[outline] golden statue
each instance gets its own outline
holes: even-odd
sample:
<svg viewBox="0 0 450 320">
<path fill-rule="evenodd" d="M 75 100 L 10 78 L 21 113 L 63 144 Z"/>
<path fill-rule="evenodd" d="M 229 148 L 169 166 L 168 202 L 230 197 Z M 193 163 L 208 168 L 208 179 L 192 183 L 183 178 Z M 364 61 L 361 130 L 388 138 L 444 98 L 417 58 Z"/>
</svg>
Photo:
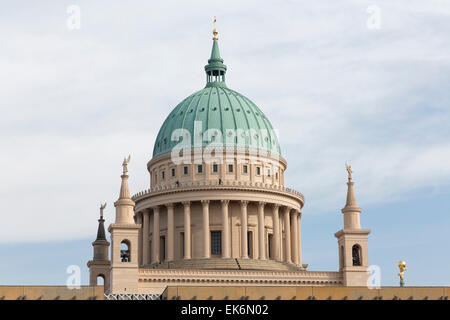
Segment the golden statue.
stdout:
<svg viewBox="0 0 450 320">
<path fill-rule="evenodd" d="M 218 32 L 216 28 L 216 17 L 214 17 L 214 23 L 213 36 L 214 34 L 213 40 L 218 40 L 218 36 L 217 38 Z"/>
<path fill-rule="evenodd" d="M 400 272 L 399 271 L 398 275 L 400 278 L 400 286 L 404 286 L 404 272 L 406 269 L 406 262 L 404 261 L 399 261 L 398 265 Z"/>
<path fill-rule="evenodd" d="M 347 161 L 345 164 L 347 172 L 348 172 L 348 179 L 351 180 L 352 180 L 352 171 L 351 166 L 347 164 Z"/>
</svg>

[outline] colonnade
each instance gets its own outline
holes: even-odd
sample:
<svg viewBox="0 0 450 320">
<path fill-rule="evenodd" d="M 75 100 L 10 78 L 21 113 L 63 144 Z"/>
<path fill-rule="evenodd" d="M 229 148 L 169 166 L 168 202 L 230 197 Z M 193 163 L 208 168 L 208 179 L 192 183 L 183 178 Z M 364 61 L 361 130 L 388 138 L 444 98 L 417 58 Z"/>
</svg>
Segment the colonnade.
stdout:
<svg viewBox="0 0 450 320">
<path fill-rule="evenodd" d="M 266 240 L 265 208 L 269 206 L 272 217 L 272 249 L 271 258 L 275 260 L 301 265 L 301 233 L 300 228 L 301 212 L 288 206 L 263 202 L 257 202 L 257 235 L 258 246 L 257 259 L 268 259 L 266 244 L 270 245 Z M 160 249 L 160 224 L 161 206 L 155 206 L 141 211 L 136 214 L 136 222 L 141 224 L 139 250 L 140 265 L 161 262 Z M 221 207 L 221 258 L 231 258 L 231 232 L 229 222 L 229 212 L 230 200 L 217 200 Z M 202 239 L 201 258 L 211 258 L 210 214 L 210 200 L 201 200 L 202 214 Z M 239 258 L 249 258 L 248 245 L 248 216 L 247 209 L 251 201 L 243 200 L 236 200 L 240 205 L 240 214 L 239 221 L 241 229 L 240 250 Z M 165 261 L 175 261 L 175 236 L 174 207 L 176 203 L 165 204 L 167 215 L 167 244 L 165 254 Z M 184 259 L 192 259 L 191 236 L 191 201 L 181 202 L 184 209 Z M 152 257 L 150 257 L 150 218 L 153 214 L 152 247 Z M 284 239 L 280 224 L 280 218 L 284 221 Z M 283 258 L 281 252 L 282 246 L 284 250 Z"/>
</svg>

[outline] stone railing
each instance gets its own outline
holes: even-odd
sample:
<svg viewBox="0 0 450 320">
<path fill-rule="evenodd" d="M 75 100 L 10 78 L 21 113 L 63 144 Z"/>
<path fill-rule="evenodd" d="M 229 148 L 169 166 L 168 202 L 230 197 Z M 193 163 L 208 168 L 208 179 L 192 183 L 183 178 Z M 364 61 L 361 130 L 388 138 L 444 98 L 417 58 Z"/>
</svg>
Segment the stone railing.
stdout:
<svg viewBox="0 0 450 320">
<path fill-rule="evenodd" d="M 206 189 L 238 189 L 243 190 L 270 191 L 274 192 L 287 193 L 295 197 L 301 199 L 304 203 L 304 198 L 303 194 L 293 189 L 284 187 L 285 186 L 257 182 L 253 183 L 245 181 L 225 180 L 220 183 L 216 180 L 209 181 L 195 181 L 174 183 L 161 186 L 156 186 L 138 193 L 132 196 L 133 201 L 139 200 L 150 195 L 155 195 L 168 192 L 194 190 L 192 189 L 197 189 L 201 190 Z"/>
</svg>

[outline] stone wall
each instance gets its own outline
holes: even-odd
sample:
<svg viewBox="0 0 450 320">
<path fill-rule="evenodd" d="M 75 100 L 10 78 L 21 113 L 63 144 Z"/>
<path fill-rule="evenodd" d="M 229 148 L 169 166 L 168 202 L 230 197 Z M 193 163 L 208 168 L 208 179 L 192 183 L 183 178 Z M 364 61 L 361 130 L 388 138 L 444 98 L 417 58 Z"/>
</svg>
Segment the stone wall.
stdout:
<svg viewBox="0 0 450 320">
<path fill-rule="evenodd" d="M 283 300 L 378 300 L 447 300 L 450 295 L 450 287 L 382 287 L 379 289 L 370 289 L 366 287 L 325 287 L 309 286 L 287 287 L 279 287 L 275 286 L 271 287 L 254 286 L 204 287 L 168 286 L 163 293 L 163 299 L 198 300 L 206 300 L 210 299 L 215 300 L 247 300 L 274 300 L 278 299 Z"/>
<path fill-rule="evenodd" d="M 73 300 L 104 300 L 104 286 L 82 286 L 78 289 L 70 289 L 65 286 L 0 286 L 0 300 Z"/>
</svg>

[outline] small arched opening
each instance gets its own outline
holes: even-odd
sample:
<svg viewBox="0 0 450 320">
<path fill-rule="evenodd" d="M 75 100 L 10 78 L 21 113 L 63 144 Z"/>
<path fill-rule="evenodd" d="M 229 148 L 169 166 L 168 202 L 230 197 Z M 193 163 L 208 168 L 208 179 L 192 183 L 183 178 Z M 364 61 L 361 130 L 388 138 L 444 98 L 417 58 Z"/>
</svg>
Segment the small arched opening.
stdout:
<svg viewBox="0 0 450 320">
<path fill-rule="evenodd" d="M 130 244 L 128 240 L 123 240 L 120 245 L 120 254 L 121 262 L 129 262 L 131 261 L 130 248 Z"/>
<path fill-rule="evenodd" d="M 96 281 L 96 285 L 99 286 L 104 286 L 105 276 L 102 274 L 98 274 L 100 275 L 97 275 Z"/>
<path fill-rule="evenodd" d="M 361 248 L 358 244 L 354 244 L 352 248 L 352 258 L 353 266 L 361 266 Z"/>
</svg>

